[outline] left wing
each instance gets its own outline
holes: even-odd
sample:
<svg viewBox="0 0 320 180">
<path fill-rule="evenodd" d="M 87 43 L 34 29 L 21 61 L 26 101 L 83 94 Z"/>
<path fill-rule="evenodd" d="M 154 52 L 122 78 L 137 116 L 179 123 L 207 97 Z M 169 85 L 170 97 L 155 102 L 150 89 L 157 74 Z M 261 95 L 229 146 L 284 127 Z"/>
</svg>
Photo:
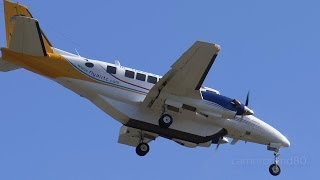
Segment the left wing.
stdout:
<svg viewBox="0 0 320 180">
<path fill-rule="evenodd" d="M 142 104 L 144 107 L 155 108 L 163 105 L 163 103 L 168 95 L 182 96 L 185 97 L 197 98 L 201 99 L 201 96 L 199 90 L 201 87 L 203 82 L 216 58 L 220 48 L 218 45 L 204 42 L 197 41 L 171 66 L 171 68 L 157 84 L 150 90 Z"/>
</svg>

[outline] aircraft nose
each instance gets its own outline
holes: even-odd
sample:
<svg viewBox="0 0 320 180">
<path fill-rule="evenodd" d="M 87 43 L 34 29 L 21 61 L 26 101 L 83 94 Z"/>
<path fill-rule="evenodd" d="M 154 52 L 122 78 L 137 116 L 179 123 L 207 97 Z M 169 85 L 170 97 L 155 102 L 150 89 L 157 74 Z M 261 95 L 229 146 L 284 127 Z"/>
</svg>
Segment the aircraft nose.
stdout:
<svg viewBox="0 0 320 180">
<path fill-rule="evenodd" d="M 283 147 L 288 147 L 290 146 L 290 142 L 283 134 L 278 131 L 279 130 L 274 129 L 273 133 L 275 140 L 274 142 L 276 142 L 282 146 Z"/>
<path fill-rule="evenodd" d="M 282 140 L 282 145 L 285 147 L 289 147 L 290 145 L 290 141 L 284 136 L 283 135 L 281 142 Z"/>
</svg>

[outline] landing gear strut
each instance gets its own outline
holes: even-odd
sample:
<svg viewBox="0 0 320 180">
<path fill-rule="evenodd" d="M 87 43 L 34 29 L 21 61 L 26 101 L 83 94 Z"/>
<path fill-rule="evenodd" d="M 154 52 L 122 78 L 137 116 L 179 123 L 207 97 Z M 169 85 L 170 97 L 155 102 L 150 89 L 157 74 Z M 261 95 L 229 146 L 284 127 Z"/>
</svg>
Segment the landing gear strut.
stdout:
<svg viewBox="0 0 320 180">
<path fill-rule="evenodd" d="M 136 150 L 137 155 L 142 156 L 144 156 L 149 152 L 150 148 L 148 144 L 146 143 L 144 143 L 144 136 L 142 130 L 140 133 L 140 143 L 137 145 Z"/>
<path fill-rule="evenodd" d="M 270 165 L 269 170 L 270 174 L 274 176 L 278 176 L 280 174 L 281 170 L 280 166 L 279 165 L 279 154 L 280 156 L 279 150 L 276 150 L 274 153 L 274 163 Z"/>
</svg>

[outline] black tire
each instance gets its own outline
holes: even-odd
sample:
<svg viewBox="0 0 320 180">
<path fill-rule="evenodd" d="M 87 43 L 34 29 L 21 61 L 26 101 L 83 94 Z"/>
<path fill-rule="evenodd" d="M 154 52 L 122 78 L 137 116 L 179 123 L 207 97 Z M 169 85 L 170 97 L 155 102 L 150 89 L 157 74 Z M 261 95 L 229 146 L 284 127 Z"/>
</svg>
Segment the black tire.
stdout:
<svg viewBox="0 0 320 180">
<path fill-rule="evenodd" d="M 169 128 L 172 123 L 173 123 L 173 119 L 172 116 L 171 116 L 168 114 L 164 114 L 160 117 L 159 122 L 159 126 L 163 128 Z"/>
<path fill-rule="evenodd" d="M 136 151 L 137 155 L 141 156 L 145 156 L 149 151 L 150 149 L 148 144 L 146 143 L 142 143 L 138 144 L 138 146 L 136 147 Z"/>
<path fill-rule="evenodd" d="M 269 168 L 269 170 L 270 174 L 274 176 L 278 176 L 281 172 L 281 169 L 279 165 L 275 164 L 271 164 Z"/>
</svg>

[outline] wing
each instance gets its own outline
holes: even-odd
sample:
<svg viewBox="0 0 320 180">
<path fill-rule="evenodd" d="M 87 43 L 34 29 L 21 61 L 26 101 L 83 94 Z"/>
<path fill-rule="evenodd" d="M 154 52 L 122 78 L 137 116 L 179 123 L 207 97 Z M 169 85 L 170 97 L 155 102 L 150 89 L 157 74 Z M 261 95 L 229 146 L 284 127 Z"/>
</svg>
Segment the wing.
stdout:
<svg viewBox="0 0 320 180">
<path fill-rule="evenodd" d="M 204 42 L 197 41 L 171 66 L 171 68 L 161 79 L 150 91 L 146 97 L 142 104 L 145 107 L 154 108 L 157 106 L 162 106 L 165 97 L 163 96 L 170 95 L 197 98 L 201 98 L 199 90 L 201 87 L 203 82 L 216 58 L 220 48 L 218 45 Z"/>
</svg>

